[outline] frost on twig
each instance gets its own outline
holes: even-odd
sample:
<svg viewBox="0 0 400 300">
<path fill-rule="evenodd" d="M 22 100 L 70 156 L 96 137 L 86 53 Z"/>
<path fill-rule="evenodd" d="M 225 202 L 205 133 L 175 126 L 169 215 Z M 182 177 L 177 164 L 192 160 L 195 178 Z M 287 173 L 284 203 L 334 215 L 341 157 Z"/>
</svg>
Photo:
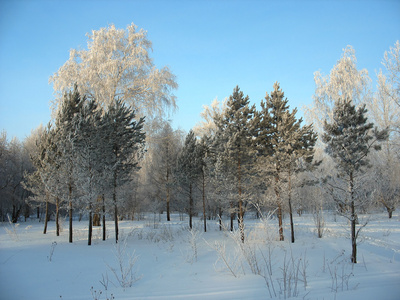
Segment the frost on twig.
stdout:
<svg viewBox="0 0 400 300">
<path fill-rule="evenodd" d="M 115 245 L 114 255 L 116 262 L 116 268 L 108 264 L 107 265 L 114 275 L 116 279 L 118 284 L 124 289 L 132 286 L 136 282 L 142 278 L 142 275 L 138 276 L 136 273 L 135 266 L 137 262 L 138 258 L 134 251 L 130 254 L 127 248 L 127 239 L 125 238 Z"/>
</svg>

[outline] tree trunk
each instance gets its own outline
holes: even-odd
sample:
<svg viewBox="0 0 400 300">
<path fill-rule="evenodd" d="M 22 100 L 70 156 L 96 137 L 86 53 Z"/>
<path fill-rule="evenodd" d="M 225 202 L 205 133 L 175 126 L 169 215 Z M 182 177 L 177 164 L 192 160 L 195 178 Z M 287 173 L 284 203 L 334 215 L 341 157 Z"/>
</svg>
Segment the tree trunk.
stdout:
<svg viewBox="0 0 400 300">
<path fill-rule="evenodd" d="M 241 240 L 243 244 L 245 239 L 244 230 L 244 224 L 243 215 L 244 217 L 243 208 L 242 196 L 241 177 L 241 160 L 239 155 L 238 160 L 238 183 L 239 207 L 238 218 L 239 228 L 241 236 Z"/>
<path fill-rule="evenodd" d="M 289 192 L 288 197 L 289 213 L 290 217 L 291 233 L 291 242 L 293 243 L 295 242 L 294 231 L 293 216 L 292 212 L 291 195 L 291 172 L 289 171 L 289 179 L 288 186 Z"/>
<path fill-rule="evenodd" d="M 231 213 L 230 214 L 230 231 L 232 232 L 234 228 L 233 229 L 233 224 L 235 213 L 234 214 L 233 204 L 234 203 L 230 202 Z"/>
<path fill-rule="evenodd" d="M 221 207 L 217 208 L 219 209 L 219 228 L 221 232 L 223 228 L 222 225 L 222 209 Z"/>
<path fill-rule="evenodd" d="M 351 235 L 352 249 L 351 262 L 353 263 L 357 263 L 357 253 L 356 232 L 356 225 L 357 219 L 355 211 L 354 196 L 354 183 L 353 174 L 354 173 L 350 172 L 350 179 L 349 183 L 350 195 L 351 203 L 350 201 L 351 217 Z"/>
<path fill-rule="evenodd" d="M 89 222 L 88 239 L 88 243 L 89 247 L 91 245 L 92 235 L 92 206 L 90 203 L 89 208 Z"/>
<path fill-rule="evenodd" d="M 102 198 L 102 213 L 103 229 L 103 241 L 107 240 L 106 239 L 106 224 L 105 207 L 105 198 L 103 193 Z"/>
<path fill-rule="evenodd" d="M 279 231 L 279 235 L 280 241 L 284 241 L 283 228 L 283 221 L 282 206 L 279 189 L 278 185 L 279 185 L 280 180 L 279 179 L 279 175 L 275 176 L 275 186 L 274 188 L 277 200 L 278 209 L 278 213 Z"/>
<path fill-rule="evenodd" d="M 114 215 L 115 229 L 115 233 L 116 243 L 118 243 L 119 228 L 118 227 L 118 210 L 116 202 L 114 202 Z M 115 196 L 116 195 L 112 196 L 115 197 Z"/>
<path fill-rule="evenodd" d="M 44 229 L 43 234 L 46 234 L 47 233 L 48 217 L 48 210 L 49 206 L 48 195 L 46 195 L 46 199 L 45 214 Z"/>
<path fill-rule="evenodd" d="M 282 218 L 283 219 L 281 203 L 279 201 L 278 206 L 278 214 L 279 230 L 279 235 L 280 241 L 284 241 L 283 228 L 283 222 Z"/>
<path fill-rule="evenodd" d="M 116 243 L 118 243 L 118 237 L 119 233 L 118 224 L 118 212 L 116 196 L 116 189 L 117 185 L 116 178 L 116 174 L 114 174 L 113 194 L 114 212 L 115 231 L 115 235 Z"/>
<path fill-rule="evenodd" d="M 69 204 L 69 243 L 72 243 L 73 241 L 73 223 L 72 219 L 73 213 L 72 206 L 72 202 L 70 199 Z"/>
<path fill-rule="evenodd" d="M 170 221 L 170 195 L 169 178 L 169 170 L 167 170 L 167 197 L 166 201 L 167 207 L 166 206 L 167 212 L 167 221 Z"/>
<path fill-rule="evenodd" d="M 203 208 L 203 212 L 204 228 L 204 232 L 208 231 L 207 230 L 206 219 L 206 212 L 205 195 L 205 183 L 204 166 L 202 169 L 202 192 Z"/>
<path fill-rule="evenodd" d="M 58 197 L 56 197 L 56 236 L 59 236 L 60 235 L 60 231 L 59 214 L 59 206 L 60 202 Z"/>
<path fill-rule="evenodd" d="M 72 225 L 73 219 L 72 200 L 72 185 L 70 182 L 69 187 L 69 243 L 72 243 L 73 241 L 73 223 Z"/>
<path fill-rule="evenodd" d="M 192 189 L 192 183 L 190 183 L 189 186 L 189 226 L 191 230 L 192 228 L 192 220 L 193 210 L 193 206 Z"/>
</svg>

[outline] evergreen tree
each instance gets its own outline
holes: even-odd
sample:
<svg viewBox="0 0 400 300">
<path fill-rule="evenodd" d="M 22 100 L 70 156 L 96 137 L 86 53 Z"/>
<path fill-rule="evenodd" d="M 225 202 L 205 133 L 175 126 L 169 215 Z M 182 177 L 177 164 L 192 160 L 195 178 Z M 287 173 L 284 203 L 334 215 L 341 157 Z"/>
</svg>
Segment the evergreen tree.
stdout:
<svg viewBox="0 0 400 300">
<path fill-rule="evenodd" d="M 381 146 L 378 143 L 387 139 L 388 135 L 386 130 L 380 131 L 373 127 L 373 123 L 368 123 L 366 115 L 367 111 L 364 104 L 357 108 L 350 99 L 340 99 L 335 104 L 332 122 L 325 121 L 324 128 L 325 132 L 322 137 L 322 141 L 327 144 L 325 151 L 331 156 L 336 165 L 338 173 L 338 177 L 344 180 L 347 184 L 347 190 L 339 187 L 338 191 L 344 191 L 346 194 L 340 197 L 336 196 L 335 200 L 342 209 L 343 214 L 348 218 L 351 224 L 351 236 L 352 248 L 351 263 L 357 263 L 357 236 L 365 224 L 356 231 L 357 217 L 357 209 L 361 208 L 365 201 L 357 190 L 362 188 L 360 177 L 371 167 L 368 156 L 371 150 L 380 150 Z"/>
<path fill-rule="evenodd" d="M 192 230 L 192 219 L 194 212 L 194 194 L 193 190 L 201 175 L 202 169 L 202 159 L 201 154 L 199 151 L 199 146 L 193 131 L 191 129 L 186 137 L 184 145 L 178 157 L 177 172 L 179 182 L 185 194 L 188 196 L 189 200 L 188 215 L 189 213 L 189 226 Z"/>
<path fill-rule="evenodd" d="M 80 191 L 82 206 L 88 213 L 89 217 L 88 245 L 91 245 L 93 220 L 92 220 L 98 196 L 101 192 L 103 183 L 99 175 L 104 165 L 102 158 L 102 154 L 105 149 L 101 147 L 102 143 L 100 132 L 102 131 L 101 122 L 101 110 L 99 110 L 95 101 L 91 100 L 85 103 L 79 113 L 76 125 L 76 136 L 74 139 L 74 150 L 76 154 L 76 165 L 80 167 L 74 169 L 76 179 L 76 183 Z"/>
<path fill-rule="evenodd" d="M 261 174 L 268 176 L 272 176 L 278 214 L 279 224 L 279 232 L 280 240 L 284 241 L 283 228 L 283 208 L 282 193 L 284 184 L 288 182 L 288 201 L 291 229 L 291 239 L 294 243 L 294 230 L 291 197 L 291 193 L 292 189 L 291 185 L 293 172 L 300 170 L 295 167 L 297 161 L 301 158 L 307 162 L 311 162 L 313 158 L 316 135 L 313 131 L 311 126 L 307 126 L 301 127 L 302 119 L 297 120 L 296 116 L 297 108 L 290 112 L 287 98 L 284 97 L 284 93 L 280 88 L 279 83 L 274 83 L 274 90 L 270 95 L 266 94 L 265 101 L 261 101 L 261 111 L 257 113 L 258 133 L 256 140 L 259 157 L 261 161 Z"/>
<path fill-rule="evenodd" d="M 218 128 L 215 139 L 216 151 L 223 155 L 224 162 L 230 170 L 236 184 L 237 192 L 237 206 L 239 227 L 241 232 L 241 239 L 244 243 L 244 225 L 243 221 L 244 211 L 244 206 L 243 195 L 245 191 L 245 184 L 249 178 L 249 172 L 254 162 L 253 139 L 255 132 L 254 120 L 253 119 L 255 112 L 255 106 L 249 106 L 249 97 L 244 95 L 237 85 L 228 100 L 226 110 L 223 115 L 216 120 L 217 129 Z M 231 213 L 231 230 L 233 217 Z M 233 202 L 232 209 L 234 208 Z"/>
<path fill-rule="evenodd" d="M 135 119 L 135 111 L 131 108 L 118 99 L 110 105 L 104 117 L 103 125 L 106 141 L 110 147 L 109 151 L 106 148 L 107 157 L 104 161 L 111 167 L 112 195 L 114 211 L 115 233 L 116 242 L 118 242 L 118 205 L 121 199 L 118 199 L 117 194 L 118 188 L 131 179 L 132 174 L 139 169 L 136 153 L 144 146 L 145 136 L 143 131 L 144 118 L 140 118 L 137 122 Z"/>
<path fill-rule="evenodd" d="M 73 191 L 76 190 L 74 174 L 74 161 L 75 155 L 73 147 L 73 142 L 75 138 L 76 134 L 75 128 L 78 114 L 82 108 L 83 103 L 85 102 L 85 98 L 82 99 L 79 93 L 76 84 L 73 91 L 65 94 L 55 121 L 56 131 L 56 141 L 59 152 L 60 167 L 59 171 L 64 179 L 64 181 L 60 181 L 60 184 L 64 185 L 62 193 L 58 196 L 68 201 L 69 221 L 69 242 L 72 243 L 73 239 L 73 229 L 72 225 L 73 217 Z"/>
</svg>

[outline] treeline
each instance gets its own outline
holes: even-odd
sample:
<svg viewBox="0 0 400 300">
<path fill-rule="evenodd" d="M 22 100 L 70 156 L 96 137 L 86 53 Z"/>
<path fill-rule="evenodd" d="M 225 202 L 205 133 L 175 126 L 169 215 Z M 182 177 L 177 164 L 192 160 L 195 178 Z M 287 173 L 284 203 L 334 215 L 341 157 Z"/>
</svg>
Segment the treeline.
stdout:
<svg viewBox="0 0 400 300">
<path fill-rule="evenodd" d="M 138 162 L 143 154 L 145 137 L 143 130 L 144 119 L 135 120 L 135 114 L 133 110 L 117 99 L 107 107 L 99 107 L 95 100 L 88 100 L 80 95 L 76 88 L 72 92 L 66 93 L 54 122 L 49 124 L 45 129 L 38 133 L 35 150 L 30 155 L 35 171 L 25 176 L 24 187 L 34 195 L 29 199 L 35 203 L 45 203 L 45 234 L 49 215 L 49 203 L 55 203 L 56 235 L 60 234 L 59 215 L 61 207 L 67 208 L 69 217 L 69 242 L 73 240 L 72 233 L 73 211 L 86 214 L 89 220 L 89 229 L 88 244 L 91 244 L 93 216 L 98 217 L 101 213 L 103 220 L 103 239 L 105 239 L 105 213 L 113 212 L 115 222 L 115 237 L 118 242 L 118 209 L 124 209 L 123 199 L 128 197 L 120 197 L 119 193 L 128 193 L 139 168 Z"/>
<path fill-rule="evenodd" d="M 90 246 L 93 225 L 103 225 L 103 239 L 106 238 L 106 218 L 113 219 L 115 223 L 115 238 L 118 242 L 118 220 L 125 218 L 139 218 L 143 212 L 152 212 L 160 218 L 163 213 L 169 222 L 172 211 L 189 216 L 189 227 L 193 228 L 193 216 L 201 215 L 207 231 L 207 219 L 219 220 L 221 229 L 223 219 L 228 218 L 230 230 L 234 229 L 236 219 L 243 243 L 245 239 L 244 215 L 251 212 L 258 216 L 271 211 L 278 217 L 278 239 L 284 240 L 284 215 L 288 214 L 291 227 L 291 242 L 295 241 L 293 214 L 307 211 L 313 213 L 320 238 L 322 234 L 323 211 L 327 209 L 344 216 L 350 221 L 353 252 L 352 261 L 356 263 L 356 239 L 365 222 L 356 229 L 360 213 L 366 213 L 378 205 L 386 209 L 390 218 L 399 201 L 399 122 L 400 108 L 398 60 L 400 53 L 399 41 L 386 53 L 383 62 L 387 73 L 379 72 L 376 93 L 372 94 L 367 70 L 357 70 L 354 48 L 348 46 L 328 76 L 315 72 L 316 87 L 312 105 L 306 108 L 307 126 L 297 116 L 297 108 L 291 109 L 280 85 L 276 83 L 257 108 L 237 86 L 223 104 L 215 101 L 202 112 L 203 121 L 187 134 L 172 128 L 165 111 L 176 106 L 172 90 L 177 87 L 174 75 L 166 68 L 157 71 L 148 55 L 151 45 L 144 32 L 132 24 L 124 31 L 111 26 L 89 35 L 88 50 L 71 51 L 70 58 L 51 79 L 58 96 L 53 103 L 54 119 L 44 128 L 39 128 L 21 144 L 15 138 L 9 143 L 4 132 L 0 140 L 0 212 L 3 222 L 9 214 L 11 222 L 17 222 L 21 215 L 29 217 L 35 208 L 38 216 L 44 215 L 45 227 L 51 214 L 55 218 L 57 236 L 60 231 L 60 212 L 69 217 L 69 242 L 73 241 L 73 218 L 85 216 L 89 222 L 88 242 Z"/>
</svg>

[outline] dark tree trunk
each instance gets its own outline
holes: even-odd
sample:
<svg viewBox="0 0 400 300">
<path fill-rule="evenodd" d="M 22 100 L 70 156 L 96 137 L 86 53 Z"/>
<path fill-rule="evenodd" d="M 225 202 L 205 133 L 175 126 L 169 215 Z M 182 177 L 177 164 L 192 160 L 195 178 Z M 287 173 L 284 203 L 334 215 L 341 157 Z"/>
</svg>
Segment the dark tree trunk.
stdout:
<svg viewBox="0 0 400 300">
<path fill-rule="evenodd" d="M 105 198 L 103 194 L 102 196 L 102 213 L 103 229 L 103 241 L 107 240 L 106 239 L 106 224 L 105 207 Z"/>
<path fill-rule="evenodd" d="M 235 214 L 233 207 L 233 203 L 231 201 L 230 204 L 231 211 L 230 216 L 230 231 L 233 231 L 234 228 L 233 225 Z"/>
<path fill-rule="evenodd" d="M 351 203 L 350 201 L 351 217 L 351 235 L 352 249 L 351 262 L 353 263 L 357 263 L 357 252 L 356 233 L 356 229 L 357 217 L 355 212 L 354 195 L 354 185 L 353 174 L 354 173 L 350 172 L 350 179 L 349 183 L 350 195 Z"/>
<path fill-rule="evenodd" d="M 115 235 L 116 243 L 118 243 L 119 234 L 118 223 L 118 211 L 116 195 L 116 191 L 117 183 L 116 174 L 114 174 L 113 194 L 114 212 L 115 231 Z"/>
<path fill-rule="evenodd" d="M 289 170 L 289 187 L 288 185 L 289 191 L 288 197 L 289 213 L 290 218 L 291 232 L 291 242 L 293 243 L 295 242 L 294 231 L 293 215 L 292 211 L 291 196 L 291 174 Z"/>
<path fill-rule="evenodd" d="M 244 215 L 243 206 L 242 195 L 241 176 L 241 161 L 240 156 L 239 154 L 238 161 L 238 187 L 239 203 L 238 211 L 239 209 L 238 216 L 238 221 L 241 238 L 242 243 L 244 243 L 245 238 L 244 231 L 244 221 L 243 219 Z"/>
<path fill-rule="evenodd" d="M 166 203 L 167 221 L 170 221 L 170 195 L 169 178 L 169 170 L 167 170 L 167 196 Z"/>
<path fill-rule="evenodd" d="M 72 185 L 70 182 L 69 187 L 69 243 L 72 243 L 73 241 L 73 219 L 72 200 Z"/>
<path fill-rule="evenodd" d="M 58 202 L 60 202 L 58 196 L 56 199 L 56 236 L 59 236 L 60 235 L 60 231 L 59 214 L 59 207 L 60 203 Z"/>
<path fill-rule="evenodd" d="M 45 210 L 45 214 L 44 229 L 43 234 L 46 234 L 47 232 L 48 219 L 50 218 L 48 218 L 49 214 L 48 210 L 49 206 L 49 202 L 47 198 L 46 200 Z M 48 199 L 48 196 L 46 196 L 47 197 Z"/>
<path fill-rule="evenodd" d="M 73 241 L 73 217 L 72 202 L 70 199 L 69 204 L 69 243 L 72 243 Z"/>
<path fill-rule="evenodd" d="M 193 205 L 192 188 L 192 183 L 190 183 L 189 186 L 189 226 L 191 230 L 192 228 L 192 223 L 193 209 Z"/>
<path fill-rule="evenodd" d="M 91 245 L 92 237 L 92 206 L 90 203 L 89 208 L 89 222 L 88 239 L 88 243 L 89 247 Z"/>
<path fill-rule="evenodd" d="M 202 169 L 202 190 L 203 214 L 204 228 L 204 232 L 208 231 L 207 230 L 206 219 L 206 211 L 205 194 L 205 180 L 204 169 Z"/>
</svg>

